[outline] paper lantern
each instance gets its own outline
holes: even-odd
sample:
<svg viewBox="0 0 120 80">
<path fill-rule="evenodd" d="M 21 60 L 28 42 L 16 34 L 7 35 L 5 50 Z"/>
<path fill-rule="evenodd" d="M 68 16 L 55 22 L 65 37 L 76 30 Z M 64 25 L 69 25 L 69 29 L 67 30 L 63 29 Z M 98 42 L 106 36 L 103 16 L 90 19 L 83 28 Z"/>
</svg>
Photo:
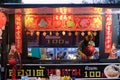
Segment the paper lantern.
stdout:
<svg viewBox="0 0 120 80">
<path fill-rule="evenodd" d="M 50 36 L 52 36 L 52 32 L 50 32 Z"/>
<path fill-rule="evenodd" d="M 29 33 L 32 35 L 30 36 L 33 36 L 33 32 Z"/>
<path fill-rule="evenodd" d="M 46 36 L 47 33 L 45 32 L 43 32 L 43 36 Z"/>
<path fill-rule="evenodd" d="M 39 36 L 40 34 L 39 30 L 37 33 L 36 31 L 36 35 Z"/>
<path fill-rule="evenodd" d="M 5 28 L 6 22 L 6 17 L 4 13 L 0 12 L 0 28 L 1 30 L 4 26 Z"/>
<path fill-rule="evenodd" d="M 75 33 L 76 37 L 78 34 L 77 30 Z"/>
<path fill-rule="evenodd" d="M 64 36 L 66 34 L 64 30 L 62 33 Z"/>
<path fill-rule="evenodd" d="M 85 34 L 86 33 L 82 32 L 81 35 L 84 36 Z"/>
<path fill-rule="evenodd" d="M 93 35 L 96 36 L 97 34 L 97 32 L 93 32 Z"/>
<path fill-rule="evenodd" d="M 56 36 L 59 36 L 59 32 L 56 32 Z"/>
<path fill-rule="evenodd" d="M 92 32 L 88 31 L 88 35 L 91 35 L 91 33 Z"/>
<path fill-rule="evenodd" d="M 70 32 L 69 31 L 68 36 L 71 36 L 73 34 Z"/>
</svg>

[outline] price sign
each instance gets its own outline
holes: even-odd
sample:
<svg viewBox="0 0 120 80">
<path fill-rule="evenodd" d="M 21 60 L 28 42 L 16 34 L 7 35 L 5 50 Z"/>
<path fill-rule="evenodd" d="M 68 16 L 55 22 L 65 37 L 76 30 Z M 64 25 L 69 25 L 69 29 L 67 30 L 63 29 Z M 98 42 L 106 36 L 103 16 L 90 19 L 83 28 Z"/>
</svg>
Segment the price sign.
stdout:
<svg viewBox="0 0 120 80">
<path fill-rule="evenodd" d="M 117 79 L 119 80 L 120 78 L 120 73 L 119 75 L 120 68 L 120 64 L 118 63 L 111 64 L 109 63 L 106 64 L 102 63 L 92 64 L 94 63 L 87 64 L 83 63 L 85 64 L 51 64 L 53 65 L 49 64 L 45 65 L 46 64 L 40 65 L 42 64 L 26 64 L 24 65 L 23 63 L 23 67 L 21 71 L 17 71 L 17 77 L 18 79 L 22 77 L 20 76 L 28 76 L 28 78 L 31 77 L 37 77 L 49 79 L 56 79 L 58 80 L 58 78 L 61 79 L 59 78 L 63 79 L 63 78 L 67 80 L 73 79 L 73 78 L 78 80 L 85 79 L 92 79 L 90 80 L 97 79 L 99 80 L 104 79 Z M 7 66 L 7 78 L 10 79 L 11 79 L 12 75 L 11 77 L 12 71 L 11 73 L 12 69 L 10 66 Z"/>
</svg>

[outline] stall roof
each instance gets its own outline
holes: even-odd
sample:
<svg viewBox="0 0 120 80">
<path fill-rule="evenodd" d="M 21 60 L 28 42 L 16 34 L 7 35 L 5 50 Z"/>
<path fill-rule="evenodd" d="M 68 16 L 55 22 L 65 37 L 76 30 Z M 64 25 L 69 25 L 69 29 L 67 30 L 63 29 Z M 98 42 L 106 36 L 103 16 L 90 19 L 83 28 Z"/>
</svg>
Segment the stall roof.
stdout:
<svg viewBox="0 0 120 80">
<path fill-rule="evenodd" d="M 4 4 L 0 4 L 0 7 L 9 8 L 32 8 L 45 7 L 95 7 L 108 8 L 120 8 L 120 4 L 72 4 L 74 3 L 68 4 L 30 4 L 16 3 L 2 3 Z"/>
<path fill-rule="evenodd" d="M 58 14 L 61 12 L 56 10 L 61 8 L 63 9 L 67 8 L 67 10 L 68 10 L 66 14 L 75 14 L 73 15 L 82 14 L 104 14 L 105 12 L 105 11 L 101 9 L 105 8 L 109 8 L 113 9 L 113 12 L 111 13 L 120 14 L 120 4 L 25 4 L 19 3 L 21 4 L 11 3 L 3 3 L 5 4 L 1 4 L 0 7 L 0 11 L 2 11 L 8 14 L 14 14 L 18 13 L 23 14 L 40 14 L 44 15 L 43 14 L 47 15 L 52 14 Z"/>
</svg>

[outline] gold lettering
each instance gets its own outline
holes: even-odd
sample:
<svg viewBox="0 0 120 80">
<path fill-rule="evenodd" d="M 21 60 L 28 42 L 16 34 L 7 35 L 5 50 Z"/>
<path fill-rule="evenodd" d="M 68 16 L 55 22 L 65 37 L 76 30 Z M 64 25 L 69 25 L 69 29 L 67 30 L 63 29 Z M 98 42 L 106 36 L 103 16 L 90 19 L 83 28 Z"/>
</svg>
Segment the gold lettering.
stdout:
<svg viewBox="0 0 120 80">
<path fill-rule="evenodd" d="M 35 76 L 35 70 L 33 70 L 33 76 Z"/>
<path fill-rule="evenodd" d="M 43 76 L 43 70 L 36 70 L 36 76 Z"/>
<path fill-rule="evenodd" d="M 21 76 L 24 76 L 24 70 L 21 70 Z"/>
<path fill-rule="evenodd" d="M 17 73 L 17 76 L 21 76 L 21 72 L 19 70 Z"/>
<path fill-rule="evenodd" d="M 9 76 L 12 76 L 12 69 L 9 69 Z"/>
<path fill-rule="evenodd" d="M 27 69 L 25 73 L 26 73 L 26 76 L 31 76 L 31 70 L 29 70 Z"/>
<path fill-rule="evenodd" d="M 44 68 L 46 67 L 39 66 L 39 68 Z"/>
</svg>

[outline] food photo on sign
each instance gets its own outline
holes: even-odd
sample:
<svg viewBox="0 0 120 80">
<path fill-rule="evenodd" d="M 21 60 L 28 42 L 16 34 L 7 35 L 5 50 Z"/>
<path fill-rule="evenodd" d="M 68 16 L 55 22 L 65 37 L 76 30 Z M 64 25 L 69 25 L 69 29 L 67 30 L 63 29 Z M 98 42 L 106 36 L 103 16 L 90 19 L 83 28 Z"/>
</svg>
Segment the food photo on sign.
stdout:
<svg viewBox="0 0 120 80">
<path fill-rule="evenodd" d="M 112 79 L 118 79 L 120 76 L 120 65 L 113 64 L 109 64 L 111 65 L 106 66 L 104 70 L 104 73 L 107 78 Z"/>
</svg>

